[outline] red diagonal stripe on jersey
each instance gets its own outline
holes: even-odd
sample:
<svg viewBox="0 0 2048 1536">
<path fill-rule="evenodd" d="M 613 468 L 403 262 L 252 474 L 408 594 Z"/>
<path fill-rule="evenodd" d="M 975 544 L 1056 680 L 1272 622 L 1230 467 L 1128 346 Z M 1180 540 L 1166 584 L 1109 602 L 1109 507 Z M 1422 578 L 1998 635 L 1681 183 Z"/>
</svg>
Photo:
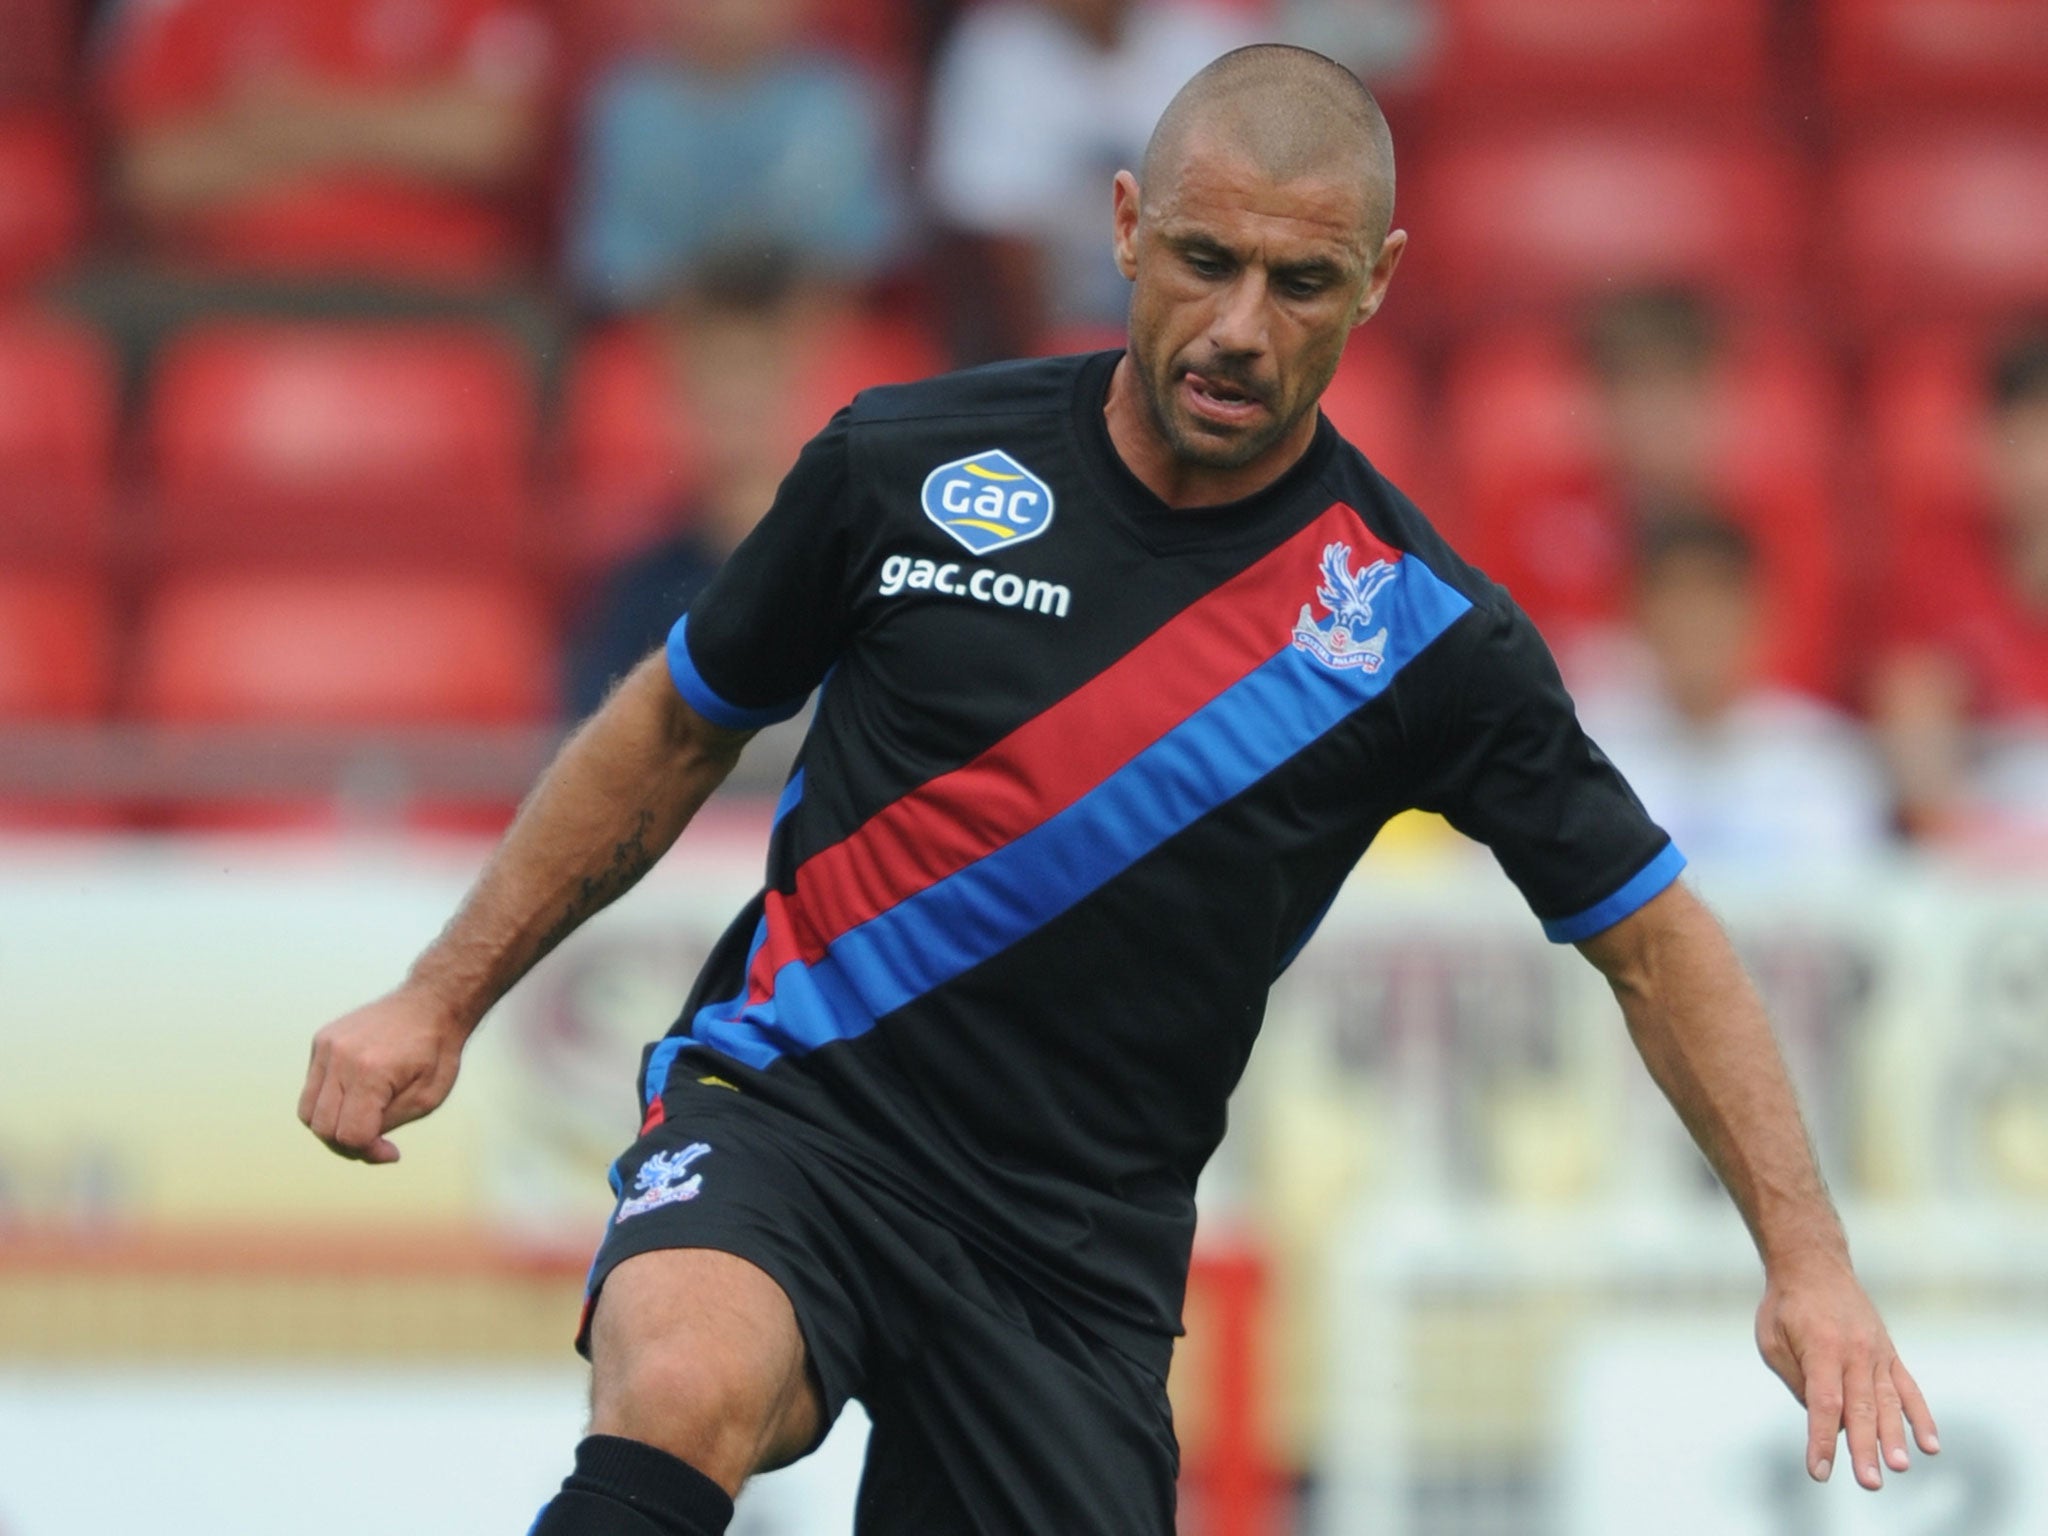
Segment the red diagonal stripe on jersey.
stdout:
<svg viewBox="0 0 2048 1536">
<path fill-rule="evenodd" d="M 748 975 L 749 994 L 757 1000 L 772 995 L 774 974 L 793 960 L 814 963 L 836 937 L 1031 830 L 1069 806 L 1176 726 L 1285 647 L 1304 603 L 1313 604 L 1323 548 L 1339 540 L 1352 546 L 1354 561 L 1399 560 L 1402 554 L 1373 536 L 1353 510 L 1339 502 L 1283 544 L 1182 611 L 1108 668 L 963 766 L 927 782 L 883 809 L 843 840 L 811 857 L 797 872 L 794 896 L 767 893 L 766 935 Z"/>
</svg>

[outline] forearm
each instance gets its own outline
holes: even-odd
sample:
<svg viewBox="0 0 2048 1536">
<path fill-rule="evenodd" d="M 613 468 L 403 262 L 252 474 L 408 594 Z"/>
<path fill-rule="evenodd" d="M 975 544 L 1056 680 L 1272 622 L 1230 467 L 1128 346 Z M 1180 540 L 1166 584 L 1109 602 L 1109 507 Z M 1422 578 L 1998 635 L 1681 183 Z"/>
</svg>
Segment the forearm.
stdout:
<svg viewBox="0 0 2048 1536">
<path fill-rule="evenodd" d="M 1769 1269 L 1814 1257 L 1847 1260 L 1846 1240 L 1821 1178 L 1786 1069 L 1761 1000 L 1716 920 L 1683 885 L 1675 885 L 1633 917 L 1583 946 L 1611 982 L 1642 1060 L 1731 1194 Z"/>
<path fill-rule="evenodd" d="M 454 918 L 413 966 L 406 984 L 429 991 L 464 1031 L 473 1030 L 491 1006 L 577 926 L 629 889 L 663 855 L 730 770 L 746 737 L 708 725 L 677 698 L 658 654 L 642 663 L 564 746 L 537 784 Z"/>
<path fill-rule="evenodd" d="M 181 218 L 241 197 L 277 179 L 288 170 L 275 143 L 243 131 L 232 122 L 213 118 L 154 131 L 125 148 L 119 163 L 118 179 L 127 204 L 147 218 Z"/>
<path fill-rule="evenodd" d="M 179 217 L 242 198 L 295 177 L 337 168 L 382 169 L 461 186 L 492 189 L 517 178 L 528 162 L 536 136 L 535 113 L 524 100 L 467 86 L 370 98 L 325 94 L 297 87 L 284 94 L 251 98 L 217 112 L 153 131 L 125 150 L 121 166 L 123 192 L 134 207 L 153 217 Z"/>
<path fill-rule="evenodd" d="M 430 180 L 490 190 L 514 180 L 525 170 L 537 138 L 537 114 L 526 98 L 467 85 L 374 96 L 314 97 L 306 102 L 310 118 L 321 124 L 321 137 L 333 159 L 396 171 Z"/>
</svg>

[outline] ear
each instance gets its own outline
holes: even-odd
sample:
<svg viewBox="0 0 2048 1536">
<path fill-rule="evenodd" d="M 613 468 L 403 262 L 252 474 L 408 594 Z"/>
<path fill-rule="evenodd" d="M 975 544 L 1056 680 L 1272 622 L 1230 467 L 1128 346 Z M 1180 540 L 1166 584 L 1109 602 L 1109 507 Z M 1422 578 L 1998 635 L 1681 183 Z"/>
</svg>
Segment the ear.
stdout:
<svg viewBox="0 0 2048 1536">
<path fill-rule="evenodd" d="M 1134 280 L 1137 272 L 1136 235 L 1140 214 L 1140 189 L 1136 178 L 1127 170 L 1121 170 L 1116 175 L 1113 186 L 1113 249 L 1117 268 L 1127 280 Z"/>
<path fill-rule="evenodd" d="M 1397 229 L 1389 232 L 1374 263 L 1359 310 L 1353 322 L 1354 326 L 1361 325 L 1373 317 L 1382 303 L 1408 241 L 1406 231 Z"/>
</svg>

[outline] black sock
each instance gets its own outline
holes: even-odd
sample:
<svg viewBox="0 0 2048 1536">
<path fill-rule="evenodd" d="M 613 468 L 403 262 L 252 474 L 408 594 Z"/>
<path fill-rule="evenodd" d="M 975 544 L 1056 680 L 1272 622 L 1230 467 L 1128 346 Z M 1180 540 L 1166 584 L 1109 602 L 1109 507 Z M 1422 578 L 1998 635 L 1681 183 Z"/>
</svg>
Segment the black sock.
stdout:
<svg viewBox="0 0 2048 1536">
<path fill-rule="evenodd" d="M 562 1492 L 543 1509 L 527 1536 L 721 1536 L 732 1517 L 733 1502 L 712 1479 L 669 1453 L 643 1443 L 616 1436 L 591 1435 L 576 1450 L 576 1469 L 563 1483 Z"/>
</svg>

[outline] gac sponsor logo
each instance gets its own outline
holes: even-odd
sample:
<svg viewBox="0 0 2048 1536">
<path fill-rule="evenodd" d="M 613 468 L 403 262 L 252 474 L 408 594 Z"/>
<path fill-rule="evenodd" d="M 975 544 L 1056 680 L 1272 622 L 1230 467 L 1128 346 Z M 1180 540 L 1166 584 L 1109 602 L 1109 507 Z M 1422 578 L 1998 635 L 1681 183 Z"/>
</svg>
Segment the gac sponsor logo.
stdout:
<svg viewBox="0 0 2048 1536">
<path fill-rule="evenodd" d="M 991 449 L 938 466 L 928 474 L 921 491 L 921 503 L 928 517 L 971 553 L 978 556 L 1037 537 L 1051 525 L 1055 504 L 1050 487 L 1005 451 Z"/>
<path fill-rule="evenodd" d="M 1070 612 L 1071 592 L 1068 586 L 979 566 L 964 576 L 961 564 L 899 554 L 886 557 L 881 568 L 879 591 L 883 597 L 894 597 L 906 591 L 926 591 L 1063 618 Z"/>
</svg>

